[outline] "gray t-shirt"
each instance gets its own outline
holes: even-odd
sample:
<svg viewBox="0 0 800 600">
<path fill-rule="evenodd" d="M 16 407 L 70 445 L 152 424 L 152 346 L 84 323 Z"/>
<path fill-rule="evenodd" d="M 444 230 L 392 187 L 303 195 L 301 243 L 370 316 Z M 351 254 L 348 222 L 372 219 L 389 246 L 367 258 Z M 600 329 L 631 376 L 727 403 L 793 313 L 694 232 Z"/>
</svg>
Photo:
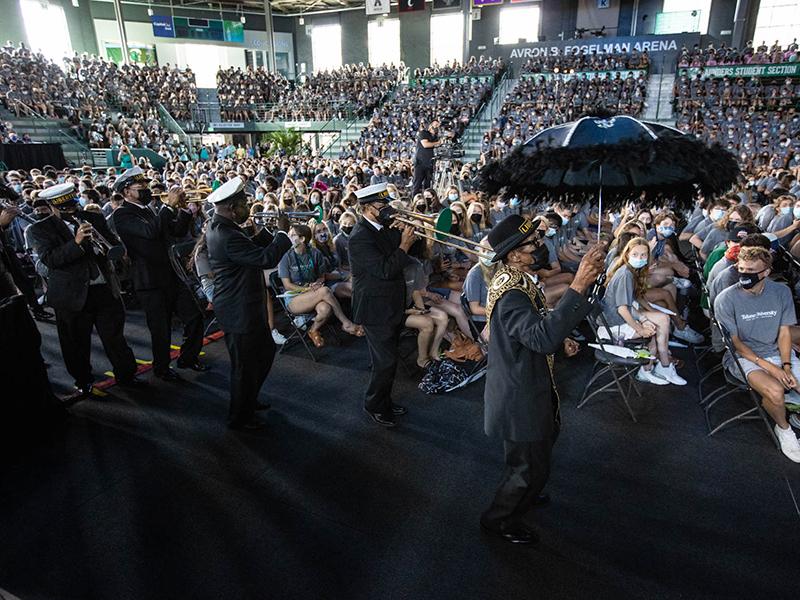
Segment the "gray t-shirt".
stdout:
<svg viewBox="0 0 800 600">
<path fill-rule="evenodd" d="M 770 204 L 767 204 L 758 211 L 756 215 L 756 222 L 758 226 L 762 231 L 766 231 L 769 226 L 771 222 L 774 218 L 776 213 L 774 205 Z"/>
<path fill-rule="evenodd" d="M 546 235 L 543 239 L 543 244 L 547 247 L 548 251 L 548 263 L 553 264 L 551 263 L 558 262 L 558 257 L 555 236 L 551 237 L 546 237 Z"/>
<path fill-rule="evenodd" d="M 779 327 L 793 325 L 797 322 L 791 291 L 788 286 L 768 279 L 761 294 L 754 294 L 743 289 L 738 283 L 722 291 L 716 298 L 714 305 L 716 317 L 732 336 L 736 336 L 757 355 L 764 358 L 779 355 L 778 342 Z"/>
<path fill-rule="evenodd" d="M 299 255 L 292 249 L 286 252 L 278 264 L 278 273 L 280 278 L 288 278 L 295 285 L 306 285 L 314 282 L 330 270 L 327 261 L 320 251 L 312 247 L 307 250 L 303 255 Z"/>
<path fill-rule="evenodd" d="M 709 302 L 713 307 L 717 296 L 724 290 L 732 286 L 738 282 L 739 274 L 735 263 L 725 268 L 712 279 L 710 279 L 708 284 Z M 720 260 L 717 264 L 723 263 Z"/>
<path fill-rule="evenodd" d="M 625 321 L 616 309 L 621 306 L 626 306 L 631 307 L 634 300 L 634 277 L 632 272 L 626 265 L 619 268 L 606 286 L 606 291 L 603 300 L 603 313 L 609 326 L 613 326 L 622 325 Z"/>
<path fill-rule="evenodd" d="M 711 269 L 708 275 L 707 280 L 707 284 L 710 285 L 719 274 L 724 270 L 735 263 L 729 260 L 724 256 L 717 261 Z"/>
<path fill-rule="evenodd" d="M 727 240 L 728 236 L 728 232 L 726 230 L 715 227 L 709 230 L 703 240 L 703 243 L 701 247 L 701 253 L 707 256 L 717 247 L 717 245 Z"/>
<path fill-rule="evenodd" d="M 468 272 L 463 285 L 463 292 L 466 298 L 470 302 L 478 302 L 480 306 L 485 307 L 487 302 L 488 291 L 488 287 L 483 277 L 483 273 L 479 264 L 475 264 Z M 475 320 L 485 320 L 484 315 L 474 315 Z"/>
<path fill-rule="evenodd" d="M 682 233 L 696 233 L 696 232 L 706 228 L 713 223 L 708 217 L 704 217 L 701 212 L 699 219 L 692 218 L 687 225 L 683 230 Z"/>
</svg>

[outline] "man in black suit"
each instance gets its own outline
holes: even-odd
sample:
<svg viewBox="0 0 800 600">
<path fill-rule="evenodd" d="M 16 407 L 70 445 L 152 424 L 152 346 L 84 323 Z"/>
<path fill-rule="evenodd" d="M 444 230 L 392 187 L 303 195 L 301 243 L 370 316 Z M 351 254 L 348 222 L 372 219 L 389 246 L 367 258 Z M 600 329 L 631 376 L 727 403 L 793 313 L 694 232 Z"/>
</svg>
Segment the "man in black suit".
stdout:
<svg viewBox="0 0 800 600">
<path fill-rule="evenodd" d="M 486 310 L 490 337 L 485 392 L 485 434 L 504 439 L 506 471 L 492 503 L 481 517 L 481 528 L 512 543 L 529 544 L 537 541 L 537 535 L 524 521 L 533 507 L 549 500 L 541 492 L 549 476 L 551 450 L 560 426 L 559 401 L 552 377 L 552 355 L 559 350 L 571 331 L 585 318 L 592 307 L 584 295 L 604 267 L 604 250 L 599 245 L 587 252 L 580 264 L 574 280 L 553 311 L 548 312 L 543 294 L 529 273 L 547 266 L 548 253 L 534 224 L 520 215 L 510 215 L 489 232 L 489 242 L 496 253 L 493 262 L 503 261 L 490 286 Z"/>
<path fill-rule="evenodd" d="M 387 185 L 383 183 L 367 187 L 356 192 L 361 208 L 361 218 L 350 235 L 349 250 L 353 287 L 352 305 L 354 322 L 363 326 L 368 344 L 371 362 L 371 374 L 365 397 L 365 409 L 374 421 L 385 428 L 396 426 L 395 417 L 406 413 L 405 408 L 392 402 L 391 393 L 397 364 L 399 336 L 403 326 L 406 294 L 404 268 L 412 262 L 407 252 L 417 238 L 410 226 L 400 230 L 391 228 L 393 209 L 389 207 Z"/>
<path fill-rule="evenodd" d="M 77 392 L 73 399 L 85 398 L 91 394 L 93 379 L 91 365 L 91 335 L 94 326 L 97 330 L 119 385 L 138 387 L 144 384 L 135 377 L 137 365 L 133 354 L 124 337 L 125 310 L 121 298 L 119 282 L 108 254 L 98 254 L 91 243 L 94 235 L 99 234 L 117 249 L 121 257 L 123 250 L 117 238 L 109 229 L 103 216 L 80 210 L 73 185 L 66 182 L 41 191 L 37 202 L 44 200 L 49 206 L 50 215 L 30 225 L 25 232 L 38 258 L 47 268 L 47 298 L 49 305 L 55 309 L 57 330 L 66 368 L 75 381 Z"/>
<path fill-rule="evenodd" d="M 206 233 L 210 265 L 214 273 L 214 310 L 219 324 L 225 335 L 225 342 L 231 359 L 231 395 L 228 425 L 235 429 L 257 429 L 265 424 L 256 418 L 254 411 L 270 407 L 256 403 L 258 394 L 272 366 L 276 349 L 267 320 L 267 304 L 269 299 L 265 285 L 264 270 L 276 267 L 281 258 L 292 246 L 288 236 L 289 222 L 284 215 L 278 222 L 279 231 L 273 236 L 263 228 L 255 237 L 250 238 L 240 226 L 250 215 L 244 191 L 244 183 L 238 176 L 221 186 L 207 198 L 214 206 L 215 212 Z"/>
<path fill-rule="evenodd" d="M 203 327 L 203 316 L 191 292 L 179 279 L 172 267 L 169 257 L 171 241 L 185 235 L 191 219 L 191 213 L 181 205 L 183 197 L 180 193 L 171 193 L 166 203 L 162 205 L 157 215 L 148 205 L 153 198 L 142 168 L 135 167 L 124 172 L 115 182 L 115 191 L 123 195 L 125 201 L 112 215 L 114 228 L 124 243 L 131 261 L 131 275 L 136 293 L 143 306 L 152 343 L 153 369 L 156 376 L 166 381 L 180 380 L 179 375 L 170 366 L 172 315 L 177 314 L 184 324 L 184 340 L 177 363 L 178 368 L 190 368 L 196 371 L 204 371 L 208 368 L 197 359 L 202 347 Z"/>
</svg>

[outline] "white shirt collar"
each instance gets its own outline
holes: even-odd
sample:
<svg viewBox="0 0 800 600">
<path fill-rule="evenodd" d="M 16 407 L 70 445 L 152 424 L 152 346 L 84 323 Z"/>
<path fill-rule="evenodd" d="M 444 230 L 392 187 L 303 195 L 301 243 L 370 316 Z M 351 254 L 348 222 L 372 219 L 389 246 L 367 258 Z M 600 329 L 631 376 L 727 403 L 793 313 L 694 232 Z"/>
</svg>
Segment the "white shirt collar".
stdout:
<svg viewBox="0 0 800 600">
<path fill-rule="evenodd" d="M 365 216 L 363 218 L 372 225 L 379 231 L 383 228 L 383 225 L 373 221 Z"/>
</svg>

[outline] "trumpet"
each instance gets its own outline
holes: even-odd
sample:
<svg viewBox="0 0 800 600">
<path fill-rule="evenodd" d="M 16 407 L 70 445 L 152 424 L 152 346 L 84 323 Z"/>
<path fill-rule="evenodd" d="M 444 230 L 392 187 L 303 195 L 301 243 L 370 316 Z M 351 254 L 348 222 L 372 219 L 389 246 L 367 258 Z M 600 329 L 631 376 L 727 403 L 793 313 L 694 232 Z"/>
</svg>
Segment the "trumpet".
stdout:
<svg viewBox="0 0 800 600">
<path fill-rule="evenodd" d="M 315 219 L 318 223 L 322 221 L 323 210 L 320 205 L 317 210 L 309 211 L 290 211 L 286 212 L 280 211 L 272 211 L 256 212 L 251 215 L 254 221 L 260 224 L 271 223 L 276 222 L 281 215 L 286 215 L 291 224 L 306 224 L 310 219 Z"/>
<path fill-rule="evenodd" d="M 122 259 L 125 253 L 125 248 L 121 245 L 114 245 L 94 228 L 89 221 L 77 215 L 74 215 L 75 220 L 81 224 L 86 223 L 90 225 L 91 229 L 91 236 L 90 243 L 95 253 L 108 259 L 113 261 Z"/>
<path fill-rule="evenodd" d="M 18 207 L 8 203 L 0 201 L 0 211 L 5 210 L 18 210 L 16 217 L 22 219 L 30 224 L 36 223 L 37 221 L 29 215 L 22 212 Z"/>
<path fill-rule="evenodd" d="M 445 208 L 436 216 L 424 214 L 401 208 L 395 209 L 396 213 L 392 217 L 394 221 L 414 228 L 415 235 L 451 247 L 490 261 L 494 256 L 493 252 L 478 242 L 449 232 L 452 226 L 452 212 L 449 208 Z M 456 243 L 451 240 L 456 240 L 461 243 Z"/>
<path fill-rule="evenodd" d="M 195 189 L 183 190 L 185 194 L 188 201 L 197 201 L 204 200 L 213 190 L 210 188 L 199 188 Z M 161 192 L 163 193 L 153 194 L 154 197 L 163 198 L 168 196 L 171 192 Z"/>
</svg>

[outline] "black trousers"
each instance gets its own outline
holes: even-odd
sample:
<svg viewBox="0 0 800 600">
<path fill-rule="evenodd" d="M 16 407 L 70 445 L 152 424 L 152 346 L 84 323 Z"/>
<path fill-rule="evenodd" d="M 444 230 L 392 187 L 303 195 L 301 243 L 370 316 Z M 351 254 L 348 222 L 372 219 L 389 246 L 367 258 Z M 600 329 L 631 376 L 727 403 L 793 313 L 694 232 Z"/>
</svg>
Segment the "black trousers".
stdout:
<svg viewBox="0 0 800 600">
<path fill-rule="evenodd" d="M 254 417 L 258 394 L 262 385 L 269 373 L 274 359 L 276 348 L 271 333 L 266 327 L 261 330 L 244 333 L 225 333 L 224 339 L 229 353 L 231 363 L 229 424 L 235 426 L 244 424 Z"/>
<path fill-rule="evenodd" d="M 184 324 L 183 341 L 179 360 L 187 365 L 197 361 L 203 340 L 203 316 L 188 289 L 182 283 L 171 287 L 137 291 L 137 295 L 145 311 L 147 324 L 151 337 L 154 373 L 164 373 L 169 367 L 172 336 L 172 317 L 175 313 Z"/>
<path fill-rule="evenodd" d="M 89 286 L 86 303 L 82 309 L 78 311 L 55 309 L 57 330 L 61 349 L 67 370 L 74 379 L 79 388 L 93 382 L 91 363 L 91 341 L 92 329 L 96 328 L 107 356 L 113 367 L 115 378 L 121 381 L 127 381 L 133 378 L 137 367 L 134 355 L 124 337 L 125 310 L 122 301 L 114 297 L 107 284 Z"/>
<path fill-rule="evenodd" d="M 371 370 L 369 383 L 365 395 L 365 408 L 371 412 L 389 416 L 391 412 L 392 403 L 391 394 L 399 353 L 398 347 L 402 323 L 395 326 L 389 325 L 364 325 L 365 336 L 367 341 L 371 363 Z"/>
<path fill-rule="evenodd" d="M 495 531 L 502 531 L 520 524 L 532 508 L 537 498 L 541 493 L 549 477 L 553 441 L 519 442 L 504 440 L 504 449 L 506 469 L 491 506 L 483 513 L 481 520 L 484 526 Z"/>
<path fill-rule="evenodd" d="M 433 164 L 431 163 L 426 165 L 415 161 L 414 166 L 413 179 L 412 196 L 415 194 L 420 192 L 424 189 L 431 187 L 433 183 Z"/>
</svg>

